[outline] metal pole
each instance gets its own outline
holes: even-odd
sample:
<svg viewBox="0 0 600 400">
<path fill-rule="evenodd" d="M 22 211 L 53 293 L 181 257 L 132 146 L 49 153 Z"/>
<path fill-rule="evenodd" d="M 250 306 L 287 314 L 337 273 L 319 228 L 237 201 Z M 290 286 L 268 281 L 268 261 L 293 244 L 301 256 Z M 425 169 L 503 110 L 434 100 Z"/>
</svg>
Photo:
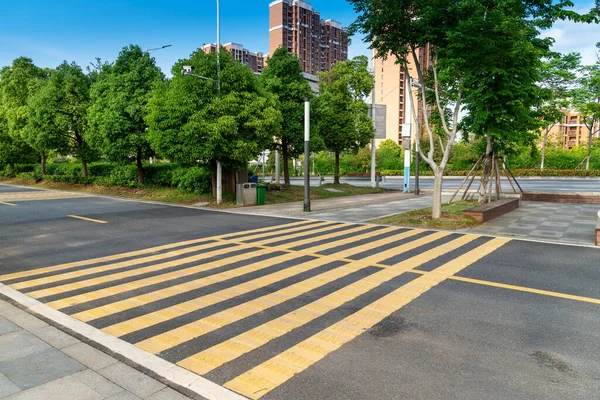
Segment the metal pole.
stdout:
<svg viewBox="0 0 600 400">
<path fill-rule="evenodd" d="M 415 158 L 415 188 L 414 192 L 416 196 L 420 194 L 419 181 L 419 164 L 420 160 L 419 147 L 418 142 L 417 144 L 415 139 L 415 147 L 416 151 Z M 420 135 L 420 129 L 417 129 L 416 135 Z M 419 128 L 419 124 L 417 124 L 417 128 Z"/>
<path fill-rule="evenodd" d="M 376 176 L 376 142 L 375 144 L 376 130 L 372 138 L 371 149 L 371 187 L 377 187 Z M 375 105 L 376 85 L 374 85 L 372 90 L 371 99 L 371 117 L 375 128 L 376 128 L 375 119 Z M 374 55 L 375 50 L 373 50 L 372 63 L 372 69 L 374 81 L 376 76 L 376 63 Z"/>
<path fill-rule="evenodd" d="M 217 19 L 216 23 L 217 27 L 217 44 L 216 48 L 217 60 L 217 83 L 218 93 L 220 97 L 221 86 L 220 77 L 220 1 L 216 0 L 217 12 Z M 217 200 L 216 198 L 217 204 L 222 204 L 222 168 L 220 160 L 217 160 Z"/>
<path fill-rule="evenodd" d="M 305 158 L 304 167 L 304 212 L 311 212 L 310 195 L 310 130 L 310 103 L 308 98 L 305 98 L 305 123 L 304 154 Z"/>
<path fill-rule="evenodd" d="M 280 171 L 279 154 L 278 150 L 275 150 L 275 171 L 276 179 L 275 181 L 278 186 L 280 183 Z"/>
<path fill-rule="evenodd" d="M 405 123 L 403 127 L 403 132 L 402 131 L 403 140 L 411 141 L 412 131 L 411 117 L 412 113 L 412 97 L 410 94 L 411 86 L 409 78 L 407 78 L 405 84 L 405 110 L 404 119 Z M 411 155 L 411 151 L 410 146 L 405 146 L 404 157 L 404 192 L 407 193 L 410 191 L 410 175 Z M 408 132 L 404 132 L 404 128 L 407 128 Z M 405 116 L 408 115 L 408 118 Z"/>
</svg>

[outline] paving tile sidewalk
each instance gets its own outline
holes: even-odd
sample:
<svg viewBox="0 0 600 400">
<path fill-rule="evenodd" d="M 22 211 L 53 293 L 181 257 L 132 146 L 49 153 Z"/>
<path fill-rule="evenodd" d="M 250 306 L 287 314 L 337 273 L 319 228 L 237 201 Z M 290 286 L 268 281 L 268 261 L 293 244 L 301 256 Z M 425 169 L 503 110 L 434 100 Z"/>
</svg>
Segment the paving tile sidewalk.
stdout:
<svg viewBox="0 0 600 400">
<path fill-rule="evenodd" d="M 564 203 L 532 202 L 522 202 L 521 207 L 476 228 L 468 231 L 479 234 L 491 234 L 504 236 L 519 237 L 564 243 L 594 245 L 595 237 L 595 228 L 598 217 L 599 205 Z"/>
<path fill-rule="evenodd" d="M 157 381 L 67 334 L 7 302 L 0 300 L 0 399 L 21 400 L 100 400 L 104 399 L 119 400 L 182 400 L 188 398 Z"/>
<path fill-rule="evenodd" d="M 275 204 L 262 206 L 232 209 L 227 211 L 241 214 L 264 215 L 271 215 L 285 217 L 298 217 L 312 219 L 351 223 L 364 222 L 389 215 L 401 213 L 416 209 L 431 207 L 431 194 L 417 195 L 395 191 L 390 193 L 349 196 L 329 199 L 311 200 L 312 213 L 303 212 L 303 202 Z"/>
</svg>

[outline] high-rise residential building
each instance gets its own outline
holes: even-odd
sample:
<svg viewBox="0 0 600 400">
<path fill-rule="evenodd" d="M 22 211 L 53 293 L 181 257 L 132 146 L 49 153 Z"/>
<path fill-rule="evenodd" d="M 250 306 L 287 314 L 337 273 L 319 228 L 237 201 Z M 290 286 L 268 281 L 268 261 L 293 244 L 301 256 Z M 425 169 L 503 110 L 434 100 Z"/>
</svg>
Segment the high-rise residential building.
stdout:
<svg viewBox="0 0 600 400">
<path fill-rule="evenodd" d="M 269 28 L 270 54 L 280 47 L 287 48 L 290 53 L 298 55 L 304 72 L 315 75 L 319 72 L 328 71 L 336 62 L 348 60 L 348 44 L 346 31 L 340 23 L 331 19 L 321 19 L 320 13 L 313 9 L 310 3 L 300 0 L 275 0 L 270 5 L 270 24 Z"/>
<path fill-rule="evenodd" d="M 262 52 L 252 52 L 244 48 L 243 45 L 229 42 L 221 45 L 221 47 L 225 49 L 233 55 L 233 59 L 251 68 L 256 74 L 260 74 L 265 66 L 265 58 Z M 216 44 L 203 44 L 202 49 L 205 53 L 216 52 Z"/>
<path fill-rule="evenodd" d="M 407 115 L 406 103 L 408 91 L 406 82 L 407 78 L 401 64 L 398 63 L 396 57 L 390 55 L 386 58 L 375 58 L 374 63 L 375 85 L 375 104 L 385 106 L 386 112 L 386 139 L 393 139 L 397 144 L 402 144 L 402 133 L 403 125 L 412 122 L 412 131 L 410 136 L 414 138 L 417 132 L 420 128 L 420 137 L 424 136 L 426 132 L 422 107 L 422 103 L 418 98 L 415 87 L 410 88 L 413 92 L 413 108 L 416 114 L 419 124 L 415 124 L 414 120 L 411 116 Z M 427 46 L 418 50 L 417 56 L 423 68 L 427 68 L 431 61 L 429 47 Z M 416 69 L 414 67 L 414 61 L 412 55 L 408 59 L 408 66 L 409 74 L 413 81 L 418 82 Z M 380 142 L 385 139 L 381 139 L 377 141 Z"/>
</svg>

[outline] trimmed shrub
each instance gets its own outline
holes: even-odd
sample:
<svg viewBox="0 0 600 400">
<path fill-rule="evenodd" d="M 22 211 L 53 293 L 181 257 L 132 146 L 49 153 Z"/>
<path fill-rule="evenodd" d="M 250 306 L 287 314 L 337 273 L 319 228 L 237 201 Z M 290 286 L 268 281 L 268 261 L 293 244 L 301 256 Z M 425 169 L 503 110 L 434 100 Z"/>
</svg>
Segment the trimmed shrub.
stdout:
<svg viewBox="0 0 600 400">
<path fill-rule="evenodd" d="M 172 178 L 172 184 L 173 186 L 186 191 L 197 194 L 208 194 L 212 193 L 212 174 L 205 169 L 198 167 L 191 167 L 189 168 L 181 168 L 173 171 Z"/>
</svg>

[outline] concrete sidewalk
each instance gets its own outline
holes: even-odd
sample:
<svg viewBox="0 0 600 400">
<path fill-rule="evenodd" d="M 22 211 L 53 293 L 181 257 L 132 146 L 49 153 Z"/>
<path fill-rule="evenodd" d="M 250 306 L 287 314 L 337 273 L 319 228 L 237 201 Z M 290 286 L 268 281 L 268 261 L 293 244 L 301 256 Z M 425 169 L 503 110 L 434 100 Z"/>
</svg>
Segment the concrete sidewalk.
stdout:
<svg viewBox="0 0 600 400">
<path fill-rule="evenodd" d="M 119 400 L 183 400 L 188 398 L 157 381 L 67 334 L 7 302 L 0 300 L 0 399 L 21 400 L 100 400 L 104 399 Z"/>
<path fill-rule="evenodd" d="M 285 217 L 292 217 L 352 223 L 364 222 L 390 215 L 428 207 L 431 207 L 431 195 L 427 194 L 416 196 L 411 193 L 405 193 L 398 191 L 389 193 L 357 195 L 327 199 L 311 200 L 311 213 L 303 212 L 303 202 L 287 203 L 232 209 L 228 212 L 250 215 L 265 215 Z"/>
<path fill-rule="evenodd" d="M 600 205 L 565 203 L 533 202 L 522 202 L 520 208 L 490 221 L 474 229 L 469 230 L 469 232 L 479 234 L 486 234 L 533 239 L 563 243 L 590 245 L 595 245 L 595 231 Z"/>
</svg>

